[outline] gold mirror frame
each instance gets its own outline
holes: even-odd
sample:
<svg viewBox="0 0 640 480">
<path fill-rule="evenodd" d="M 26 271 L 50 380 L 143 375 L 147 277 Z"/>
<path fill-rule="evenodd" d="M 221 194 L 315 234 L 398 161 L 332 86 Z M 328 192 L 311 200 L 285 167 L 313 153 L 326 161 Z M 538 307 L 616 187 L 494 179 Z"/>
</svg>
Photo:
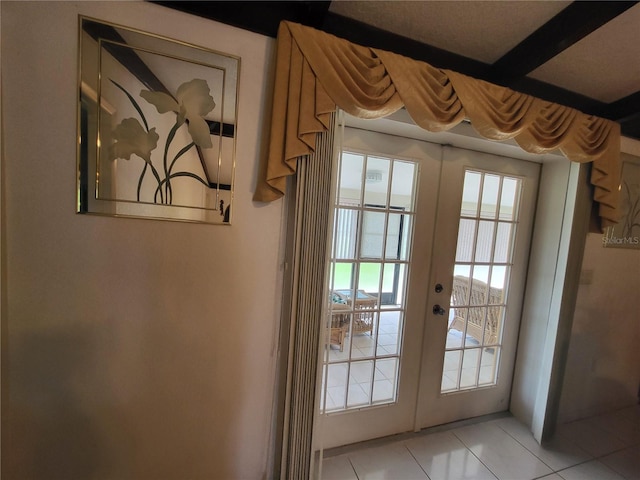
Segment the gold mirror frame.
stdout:
<svg viewBox="0 0 640 480">
<path fill-rule="evenodd" d="M 230 224 L 232 211 L 237 129 L 237 113 L 240 58 L 134 29 L 80 16 L 79 25 L 77 213 L 169 220 L 213 224 Z"/>
</svg>

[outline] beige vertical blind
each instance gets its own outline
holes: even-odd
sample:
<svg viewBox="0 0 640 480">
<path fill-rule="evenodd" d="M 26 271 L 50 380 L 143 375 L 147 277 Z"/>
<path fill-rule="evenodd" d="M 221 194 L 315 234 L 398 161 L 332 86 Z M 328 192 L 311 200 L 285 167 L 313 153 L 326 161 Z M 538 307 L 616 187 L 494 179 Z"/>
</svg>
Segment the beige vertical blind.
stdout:
<svg viewBox="0 0 640 480">
<path fill-rule="evenodd" d="M 295 184 L 295 214 L 292 227 L 294 234 L 291 244 L 292 254 L 290 265 L 292 299 L 290 317 L 291 338 L 289 347 L 288 380 L 284 438 L 281 462 L 281 478 L 294 479 L 304 479 L 312 477 L 312 443 L 317 394 L 316 390 L 318 361 L 321 333 L 326 332 L 326 319 L 323 315 L 327 296 L 322 294 L 326 287 L 327 249 L 332 211 L 327 206 L 331 204 L 331 187 L 335 132 L 335 122 L 330 118 L 328 131 L 319 135 L 315 150 L 307 162 L 301 162 Z"/>
<path fill-rule="evenodd" d="M 272 201 L 284 195 L 287 176 L 295 174 L 298 157 L 307 155 L 315 149 L 317 133 L 328 130 L 331 113 L 340 108 L 352 115 L 363 118 L 381 118 L 405 107 L 417 125 L 429 131 L 442 131 L 450 129 L 467 117 L 482 136 L 494 140 L 514 139 L 526 152 L 543 153 L 558 149 L 570 160 L 578 162 L 593 162 L 591 178 L 602 228 L 615 224 L 618 218 L 620 167 L 620 125 L 614 122 L 582 113 L 574 109 L 546 101 L 451 71 L 436 68 L 428 64 L 386 51 L 360 46 L 326 33 L 291 22 L 282 22 L 279 29 L 275 87 L 269 153 L 262 167 L 254 199 L 258 201 Z"/>
</svg>

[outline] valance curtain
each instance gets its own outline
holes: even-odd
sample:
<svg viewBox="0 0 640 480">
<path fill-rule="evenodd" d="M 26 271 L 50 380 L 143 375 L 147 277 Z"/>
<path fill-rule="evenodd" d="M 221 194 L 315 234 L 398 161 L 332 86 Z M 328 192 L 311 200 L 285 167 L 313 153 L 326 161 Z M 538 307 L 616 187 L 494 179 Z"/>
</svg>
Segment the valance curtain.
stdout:
<svg viewBox="0 0 640 480">
<path fill-rule="evenodd" d="M 574 109 L 546 101 L 448 70 L 444 70 L 391 52 L 360 46 L 326 33 L 291 22 L 281 22 L 278 34 L 276 73 L 269 153 L 262 167 L 254 199 L 258 201 L 272 201 L 284 195 L 287 176 L 295 174 L 298 157 L 310 154 L 315 148 L 317 133 L 328 130 L 332 112 L 339 108 L 354 116 L 362 118 L 378 118 L 386 116 L 404 107 L 418 126 L 433 132 L 448 130 L 467 118 L 481 135 L 492 140 L 514 139 L 526 152 L 543 153 L 558 149 L 573 162 L 593 162 L 591 178 L 602 228 L 615 224 L 618 218 L 620 167 L 620 125 L 614 122 L 582 113 Z"/>
</svg>

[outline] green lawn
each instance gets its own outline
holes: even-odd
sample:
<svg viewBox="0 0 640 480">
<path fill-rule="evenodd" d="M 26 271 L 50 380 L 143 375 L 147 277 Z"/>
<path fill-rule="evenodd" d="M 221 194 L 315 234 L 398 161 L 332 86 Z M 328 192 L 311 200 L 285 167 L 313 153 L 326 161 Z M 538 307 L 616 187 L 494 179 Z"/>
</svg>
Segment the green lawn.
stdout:
<svg viewBox="0 0 640 480">
<path fill-rule="evenodd" d="M 363 290 L 370 293 L 374 293 L 378 292 L 381 267 L 382 263 L 361 263 L 360 268 L 358 289 Z M 352 280 L 352 273 L 353 263 L 336 263 L 334 270 L 334 290 L 348 289 L 352 288 L 351 282 Z M 393 286 L 393 276 L 394 264 L 387 264 L 384 269 L 386 274 L 384 277 L 383 290 L 388 292 L 392 290 Z"/>
</svg>

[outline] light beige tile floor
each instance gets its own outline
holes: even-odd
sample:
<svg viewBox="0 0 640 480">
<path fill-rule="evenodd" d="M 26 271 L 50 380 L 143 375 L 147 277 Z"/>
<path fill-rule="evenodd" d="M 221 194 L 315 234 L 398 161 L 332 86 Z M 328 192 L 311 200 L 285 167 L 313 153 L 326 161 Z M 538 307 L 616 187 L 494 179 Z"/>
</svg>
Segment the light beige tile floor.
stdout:
<svg viewBox="0 0 640 480">
<path fill-rule="evenodd" d="M 621 410 L 559 426 L 553 439 L 543 445 L 537 443 L 527 428 L 512 417 L 501 418 L 433 433 L 420 433 L 398 441 L 376 442 L 375 446 L 352 449 L 326 457 L 322 462 L 323 480 L 406 480 L 419 479 L 442 480 L 530 480 L 534 479 L 557 480 L 640 480 L 640 406 L 632 406 Z"/>
</svg>

